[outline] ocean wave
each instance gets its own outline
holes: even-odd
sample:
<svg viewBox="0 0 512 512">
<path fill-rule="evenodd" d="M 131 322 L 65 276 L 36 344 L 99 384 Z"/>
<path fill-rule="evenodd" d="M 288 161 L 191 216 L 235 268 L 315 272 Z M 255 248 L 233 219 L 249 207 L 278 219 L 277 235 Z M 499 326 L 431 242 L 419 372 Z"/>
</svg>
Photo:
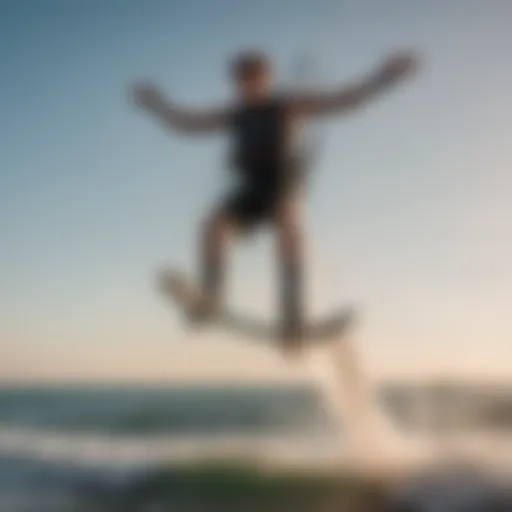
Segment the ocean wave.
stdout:
<svg viewBox="0 0 512 512">
<path fill-rule="evenodd" d="M 253 459 L 289 458 L 317 460 L 337 457 L 343 444 L 342 440 L 331 437 L 308 438 L 279 435 L 252 436 L 219 435 L 201 436 L 183 435 L 179 436 L 125 437 L 38 431 L 39 430 L 0 427 L 0 455 L 6 456 L 27 457 L 43 460 L 54 460 L 115 467 L 135 467 L 181 461 L 200 460 L 205 458 L 246 457 Z"/>
<path fill-rule="evenodd" d="M 258 434 L 264 432 L 311 432 L 335 428 L 316 391 L 305 389 L 292 390 L 250 389 L 44 389 L 22 389 L 16 390 L 0 391 L 0 424 L 20 428 L 35 428 L 48 431 L 82 432 L 109 435 L 142 435 L 153 436 L 162 434 L 177 435 L 189 434 L 202 435 L 232 433 Z"/>
</svg>

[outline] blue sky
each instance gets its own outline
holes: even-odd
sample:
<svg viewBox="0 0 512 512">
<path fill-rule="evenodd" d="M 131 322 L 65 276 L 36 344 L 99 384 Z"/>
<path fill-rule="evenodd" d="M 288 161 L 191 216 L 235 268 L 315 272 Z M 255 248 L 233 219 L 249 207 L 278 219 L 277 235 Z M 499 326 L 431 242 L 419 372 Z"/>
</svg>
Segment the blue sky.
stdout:
<svg viewBox="0 0 512 512">
<path fill-rule="evenodd" d="M 273 55 L 286 82 L 296 59 L 305 54 L 315 57 L 313 81 L 331 87 L 367 74 L 387 53 L 406 47 L 419 50 L 425 63 L 417 79 L 392 91 L 359 112 L 330 122 L 322 131 L 323 142 L 309 203 L 310 299 L 314 312 L 354 300 L 364 309 L 363 336 L 379 346 L 439 346 L 449 340 L 470 340 L 477 346 L 511 339 L 512 243 L 512 173 L 512 69 L 507 65 L 512 41 L 512 6 L 507 0 L 432 2 L 398 0 L 353 2 L 338 0 L 211 0 L 0 1 L 1 123 L 0 152 L 0 306 L 0 338 L 4 352 L 4 366 L 37 368 L 37 359 L 80 349 L 93 361 L 107 350 L 130 345 L 133 355 L 150 344 L 156 358 L 161 348 L 179 340 L 176 317 L 166 311 L 151 285 L 152 274 L 162 263 L 193 270 L 198 223 L 224 185 L 222 162 L 225 139 L 186 139 L 167 132 L 132 107 L 125 91 L 135 79 L 153 79 L 178 101 L 194 106 L 210 105 L 229 97 L 225 62 L 238 48 L 260 46 Z M 273 268 L 271 237 L 262 236 L 241 245 L 233 261 L 229 301 L 263 315 L 272 314 Z"/>
</svg>

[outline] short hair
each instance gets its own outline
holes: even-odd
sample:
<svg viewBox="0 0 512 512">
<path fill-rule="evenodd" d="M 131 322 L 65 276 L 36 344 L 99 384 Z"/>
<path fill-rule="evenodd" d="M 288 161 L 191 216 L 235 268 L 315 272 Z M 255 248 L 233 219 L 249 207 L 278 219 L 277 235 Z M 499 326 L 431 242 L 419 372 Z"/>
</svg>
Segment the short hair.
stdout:
<svg viewBox="0 0 512 512">
<path fill-rule="evenodd" d="M 231 66 L 231 74 L 237 79 L 249 78 L 262 72 L 270 71 L 271 67 L 270 60 L 266 54 L 260 51 L 247 51 L 249 52 L 244 52 L 236 56 L 233 60 Z"/>
</svg>

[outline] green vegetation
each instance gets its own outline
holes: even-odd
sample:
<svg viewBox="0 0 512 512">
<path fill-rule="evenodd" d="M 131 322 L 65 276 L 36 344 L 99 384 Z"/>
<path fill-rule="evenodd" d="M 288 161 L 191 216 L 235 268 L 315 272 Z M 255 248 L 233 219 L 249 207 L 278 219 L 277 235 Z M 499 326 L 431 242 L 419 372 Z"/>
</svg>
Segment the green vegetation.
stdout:
<svg viewBox="0 0 512 512">
<path fill-rule="evenodd" d="M 281 512 L 289 510 L 301 512 L 343 511 L 352 512 L 378 511 L 384 510 L 389 499 L 388 490 L 384 484 L 373 479 L 365 479 L 348 474 L 327 474 L 299 471 L 290 471 L 262 469 L 245 462 L 207 463 L 193 465 L 165 468 L 148 476 L 132 487 L 123 500 L 123 510 L 142 511 L 149 504 L 165 504 L 167 510 L 221 511 L 226 512 L 233 511 L 250 512 L 262 511 Z"/>
</svg>

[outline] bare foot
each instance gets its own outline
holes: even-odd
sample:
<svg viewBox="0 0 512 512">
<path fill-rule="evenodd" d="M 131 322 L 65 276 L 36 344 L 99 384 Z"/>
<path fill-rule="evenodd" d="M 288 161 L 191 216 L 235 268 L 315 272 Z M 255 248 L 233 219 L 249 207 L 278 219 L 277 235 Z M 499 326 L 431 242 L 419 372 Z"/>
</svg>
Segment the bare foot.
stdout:
<svg viewBox="0 0 512 512">
<path fill-rule="evenodd" d="M 177 272 L 163 272 L 158 276 L 159 283 L 165 293 L 172 295 L 182 306 L 188 319 L 191 323 L 204 323 L 209 321 L 217 314 L 218 310 L 217 304 L 213 301 L 201 294 L 200 290 L 192 285 L 185 276 Z"/>
</svg>

